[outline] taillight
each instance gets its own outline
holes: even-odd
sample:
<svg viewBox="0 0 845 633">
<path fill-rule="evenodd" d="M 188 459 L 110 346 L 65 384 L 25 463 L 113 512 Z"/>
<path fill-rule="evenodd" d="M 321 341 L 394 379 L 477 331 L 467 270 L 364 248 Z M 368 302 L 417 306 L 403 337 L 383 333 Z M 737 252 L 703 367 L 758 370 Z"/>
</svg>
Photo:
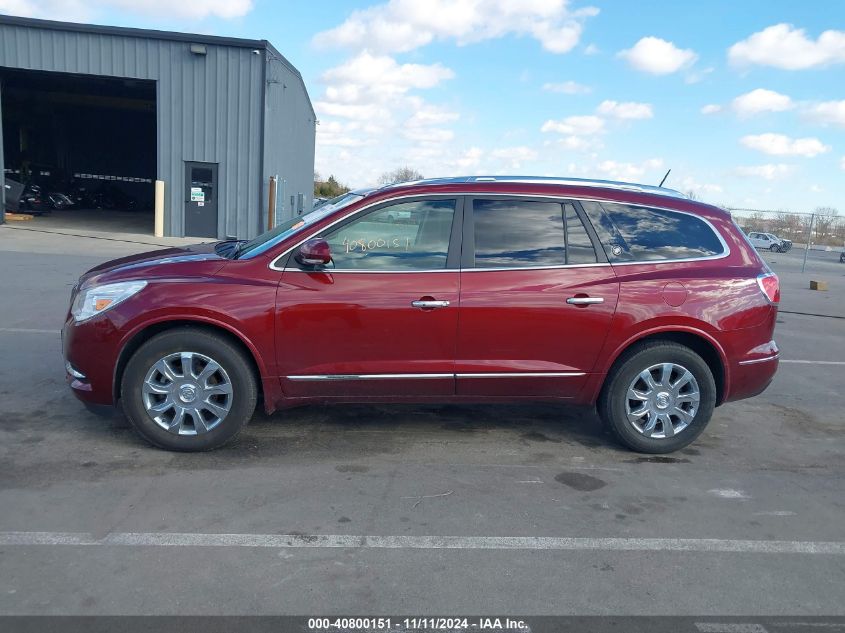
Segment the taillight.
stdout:
<svg viewBox="0 0 845 633">
<path fill-rule="evenodd" d="M 774 304 L 778 304 L 780 300 L 780 293 L 779 280 L 776 274 L 772 272 L 762 274 L 757 277 L 757 283 L 762 292 L 770 303 Z"/>
</svg>

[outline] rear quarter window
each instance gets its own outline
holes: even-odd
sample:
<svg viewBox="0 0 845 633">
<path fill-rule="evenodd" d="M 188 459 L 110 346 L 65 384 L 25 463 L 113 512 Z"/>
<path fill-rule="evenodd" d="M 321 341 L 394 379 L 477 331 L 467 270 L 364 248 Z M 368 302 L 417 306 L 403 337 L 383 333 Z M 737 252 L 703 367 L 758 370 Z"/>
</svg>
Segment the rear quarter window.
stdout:
<svg viewBox="0 0 845 633">
<path fill-rule="evenodd" d="M 597 232 L 610 261 L 657 261 L 689 259 L 717 256 L 724 253 L 725 247 L 711 226 L 701 218 L 689 214 L 641 206 L 613 203 L 600 203 L 596 201 L 583 201 L 582 205 Z"/>
</svg>

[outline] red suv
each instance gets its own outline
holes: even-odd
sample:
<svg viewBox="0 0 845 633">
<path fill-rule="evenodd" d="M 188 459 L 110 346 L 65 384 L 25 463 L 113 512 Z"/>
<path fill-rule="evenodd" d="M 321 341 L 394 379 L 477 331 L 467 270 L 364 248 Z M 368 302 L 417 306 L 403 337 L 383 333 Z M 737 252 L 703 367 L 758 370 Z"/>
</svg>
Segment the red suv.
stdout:
<svg viewBox="0 0 845 633">
<path fill-rule="evenodd" d="M 235 436 L 249 420 L 259 399 L 267 411 L 313 402 L 487 402 L 549 400 L 595 406 L 618 440 L 638 452 L 672 452 L 692 442 L 704 429 L 717 405 L 759 394 L 772 381 L 780 355 L 773 339 L 780 284 L 726 212 L 666 189 L 600 181 L 481 177 L 423 181 L 346 194 L 251 241 L 223 241 L 132 256 L 106 263 L 80 277 L 62 334 L 68 379 L 73 392 L 88 405 L 111 405 L 119 401 L 138 433 L 158 447 L 187 451 L 211 450 Z"/>
</svg>

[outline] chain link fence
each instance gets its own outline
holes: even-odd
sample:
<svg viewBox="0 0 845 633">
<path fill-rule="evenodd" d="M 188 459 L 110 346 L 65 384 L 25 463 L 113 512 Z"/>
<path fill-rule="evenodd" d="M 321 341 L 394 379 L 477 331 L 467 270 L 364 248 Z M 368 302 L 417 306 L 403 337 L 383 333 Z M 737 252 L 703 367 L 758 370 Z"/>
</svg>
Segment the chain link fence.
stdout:
<svg viewBox="0 0 845 633">
<path fill-rule="evenodd" d="M 763 233 L 773 235 L 782 240 L 788 240 L 793 243 L 789 251 L 791 258 L 800 259 L 801 271 L 824 268 L 833 263 L 845 263 L 845 217 L 832 208 L 821 208 L 805 213 L 769 210 L 730 208 L 733 218 L 746 234 Z M 759 248 L 765 249 L 764 245 L 751 241 Z"/>
</svg>

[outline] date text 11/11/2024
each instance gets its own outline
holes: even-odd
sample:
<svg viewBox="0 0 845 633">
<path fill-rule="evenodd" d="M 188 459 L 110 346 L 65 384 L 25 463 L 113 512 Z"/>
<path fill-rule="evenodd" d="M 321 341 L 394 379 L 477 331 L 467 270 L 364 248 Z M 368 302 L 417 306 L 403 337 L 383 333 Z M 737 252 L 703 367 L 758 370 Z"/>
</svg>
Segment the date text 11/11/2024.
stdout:
<svg viewBox="0 0 845 633">
<path fill-rule="evenodd" d="M 527 630 L 528 626 L 525 621 L 517 619 L 492 617 L 471 618 L 461 617 L 410 617 L 400 618 L 378 617 L 355 617 L 349 618 L 338 617 L 334 618 L 308 618 L 308 629 L 313 631 L 328 630 L 391 630 L 397 626 L 406 631 L 433 630 L 507 630 L 518 631 Z"/>
</svg>

